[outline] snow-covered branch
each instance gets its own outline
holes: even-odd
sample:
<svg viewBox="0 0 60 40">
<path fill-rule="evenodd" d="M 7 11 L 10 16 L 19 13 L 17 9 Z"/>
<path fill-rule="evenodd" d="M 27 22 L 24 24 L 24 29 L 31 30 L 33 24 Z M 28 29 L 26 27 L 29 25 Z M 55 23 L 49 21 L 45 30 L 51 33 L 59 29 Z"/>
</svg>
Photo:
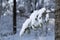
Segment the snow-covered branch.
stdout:
<svg viewBox="0 0 60 40">
<path fill-rule="evenodd" d="M 43 21 L 44 20 L 47 22 L 49 19 L 49 15 L 46 11 L 46 8 L 42 8 L 39 10 L 37 10 L 33 12 L 30 16 L 23 24 L 22 28 L 20 32 L 20 36 L 22 36 L 26 30 L 26 29 L 30 27 L 34 30 L 37 28 L 39 27 L 37 26 L 42 27 Z M 46 18 L 44 19 L 43 20 L 43 16 Z M 44 15 L 46 16 L 43 15 L 42 14 L 46 14 Z M 46 12 L 47 13 L 45 13 L 45 12 Z"/>
</svg>

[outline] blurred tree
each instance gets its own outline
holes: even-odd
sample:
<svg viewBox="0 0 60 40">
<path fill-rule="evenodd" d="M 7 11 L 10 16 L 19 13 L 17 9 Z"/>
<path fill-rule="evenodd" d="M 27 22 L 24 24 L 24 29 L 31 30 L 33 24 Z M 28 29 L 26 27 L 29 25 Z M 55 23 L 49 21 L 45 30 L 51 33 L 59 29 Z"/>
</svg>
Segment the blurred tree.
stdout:
<svg viewBox="0 0 60 40">
<path fill-rule="evenodd" d="M 56 31 L 56 40 L 60 40 L 60 0 L 55 0 L 56 2 L 56 9 L 55 16 L 56 22 L 55 20 L 56 24 L 55 22 L 56 26 L 55 29 L 56 27 L 55 33 Z"/>
</svg>

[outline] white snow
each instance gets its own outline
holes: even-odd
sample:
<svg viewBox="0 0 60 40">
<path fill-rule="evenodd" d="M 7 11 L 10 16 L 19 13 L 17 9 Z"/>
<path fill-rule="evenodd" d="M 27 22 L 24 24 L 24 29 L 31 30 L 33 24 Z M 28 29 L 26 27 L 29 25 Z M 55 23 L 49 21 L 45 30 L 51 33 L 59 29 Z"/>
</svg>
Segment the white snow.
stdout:
<svg viewBox="0 0 60 40">
<path fill-rule="evenodd" d="M 9 0 L 8 3 L 12 3 L 13 1 L 14 0 Z"/>
<path fill-rule="evenodd" d="M 45 21 L 47 22 L 49 19 L 49 13 L 47 13 L 46 16 Z"/>
<path fill-rule="evenodd" d="M 47 9 L 46 11 L 47 13 L 51 12 L 51 11 Z"/>
<path fill-rule="evenodd" d="M 34 11 L 30 16 L 30 18 L 34 19 L 32 18 L 36 17 L 37 14 L 38 16 L 38 10 Z"/>
<path fill-rule="evenodd" d="M 48 28 L 48 32 L 49 31 L 52 29 Z"/>
<path fill-rule="evenodd" d="M 38 1 L 36 4 L 36 9 L 38 6 Z"/>
<path fill-rule="evenodd" d="M 2 7 L 5 7 L 6 5 L 6 3 L 4 1 L 2 4 Z"/>
<path fill-rule="evenodd" d="M 46 8 L 42 8 L 39 10 L 37 10 L 32 13 L 29 19 L 26 20 L 23 24 L 22 28 L 20 32 L 20 36 L 23 35 L 26 28 L 31 27 L 34 29 L 35 29 L 34 26 L 38 27 L 36 26 L 40 25 L 40 27 L 42 22 L 43 22 L 42 18 L 42 14 L 46 11 Z M 46 16 L 46 19 L 45 20 L 47 21 L 49 17 L 48 13 Z"/>
<path fill-rule="evenodd" d="M 41 8 L 38 12 L 40 14 L 44 13 L 46 10 L 46 8 L 45 7 Z"/>
<path fill-rule="evenodd" d="M 26 20 L 26 18 L 25 17 L 19 17 L 19 16 L 16 16 L 20 18 L 17 18 L 17 33 L 14 35 L 1 36 L 1 34 L 0 34 L 0 40 L 55 40 L 55 33 L 54 33 L 55 31 L 54 31 L 54 27 L 55 27 L 55 19 L 53 18 L 53 19 L 49 19 L 50 21 L 49 21 L 49 25 L 48 25 L 48 33 L 47 33 L 47 36 L 41 36 L 41 35 L 36 36 L 36 33 L 39 34 L 40 31 L 39 32 L 34 32 L 33 30 L 32 33 L 30 35 L 25 34 L 23 37 L 19 37 L 24 34 L 23 33 L 25 31 L 25 28 L 27 28 L 28 27 L 27 24 L 31 23 L 31 27 L 33 23 L 35 26 L 39 24 L 35 19 L 37 15 L 39 15 L 40 14 L 40 16 L 39 17 L 41 17 L 42 13 L 44 13 L 45 9 L 43 8 L 44 10 L 42 10 L 40 9 L 40 11 L 39 10 L 37 10 L 32 13 L 32 16 L 30 16 L 30 18 Z M 0 33 L 5 34 L 5 33 L 9 33 L 12 32 L 13 29 L 12 27 L 13 27 L 12 21 L 13 22 L 13 19 L 12 20 L 13 16 L 11 16 L 11 11 L 9 11 L 4 14 L 1 16 L 1 21 L 3 21 L 1 22 L 1 27 L 0 27 L 0 30 L 1 32 Z M 50 6 L 51 3 L 53 7 L 53 4 L 51 2 L 49 3 L 49 0 L 44 0 L 45 3 L 44 4 L 45 6 Z M 12 2 L 13 2 L 13 0 L 10 0 L 8 2 L 11 7 L 13 4 Z M 54 9 L 53 8 L 50 10 L 45 11 L 48 12 L 48 13 L 51 12 L 51 10 L 54 11 Z M 22 26 L 23 22 L 25 23 L 26 27 L 25 26 L 24 27 Z M 41 19 L 43 19 L 41 18 L 41 19 L 38 18 L 39 20 L 41 20 L 40 23 L 43 21 Z M 3 3 L 2 6 L 5 6 L 6 4 Z M 46 20 L 48 20 L 48 16 L 46 17 Z M 38 2 L 36 6 L 38 6 Z M 44 29 L 45 29 L 45 25 L 44 25 Z M 21 33 L 20 33 L 20 29 L 21 29 Z M 16 3 L 18 0 L 16 0 Z M 12 9 L 12 7 L 9 10 Z M 26 23 L 24 22 L 26 20 Z M 30 21 L 27 21 L 27 20 L 30 20 Z M 17 12 L 19 12 L 18 10 Z M 9 15 L 7 15 L 8 13 Z M 41 0 L 38 0 L 41 1 Z M 27 15 L 28 13 L 26 14 Z M 21 27 L 22 27 L 22 30 Z M 22 3 L 22 4 L 24 4 Z M 33 27 L 34 28 L 34 26 Z M 20 1 L 20 0 L 19 0 Z M 21 5 L 22 6 L 22 5 Z M 4 15 L 4 16 L 3 16 Z M 33 19 L 34 19 L 34 20 Z M 33 20 L 33 21 L 32 20 Z M 31 21 L 31 22 L 30 22 Z M 31 22 L 32 22 L 32 23 Z M 52 32 L 53 31 L 53 32 Z M 43 34 L 42 35 L 43 35 Z"/>
<path fill-rule="evenodd" d="M 42 15 L 46 10 L 46 8 L 43 8 L 38 11 L 39 14 L 38 19 L 39 23 L 42 23 Z"/>
<path fill-rule="evenodd" d="M 17 13 L 19 13 L 19 10 L 17 10 Z"/>
<path fill-rule="evenodd" d="M 34 26 L 36 26 L 36 27 L 41 24 L 40 23 L 42 23 L 42 14 L 47 10 L 45 8 L 42 8 L 39 10 L 37 10 L 35 11 L 30 15 L 30 19 L 31 19 L 31 25 L 34 30 Z M 38 18 L 41 17 L 41 19 Z M 39 21 L 41 21 L 39 22 Z M 33 25 L 35 25 L 33 26 Z M 35 20 L 36 19 L 36 20 Z"/>
<path fill-rule="evenodd" d="M 50 8 L 52 9 L 50 10 L 54 12 L 56 10 L 54 8 Z"/>
<path fill-rule="evenodd" d="M 30 17 L 31 21 L 31 24 L 34 24 L 35 23 L 35 19 L 38 14 L 38 10 L 37 10 L 33 12 Z"/>
<path fill-rule="evenodd" d="M 38 22 L 41 23 L 42 23 L 42 14 L 38 16 Z"/>
<path fill-rule="evenodd" d="M 2 14 L 5 16 L 6 16 L 6 13 Z"/>
<path fill-rule="evenodd" d="M 35 10 L 30 16 L 30 18 L 33 18 L 40 14 L 41 14 L 46 11 L 46 8 L 42 8 L 39 10 Z"/>
<path fill-rule="evenodd" d="M 48 27 L 50 27 L 49 32 L 50 35 L 48 35 L 48 33 L 47 33 L 47 36 L 40 36 L 40 35 L 39 36 L 35 36 L 36 33 L 38 34 L 39 32 L 37 33 L 37 32 L 32 32 L 32 34 L 30 34 L 30 35 L 26 34 L 24 36 L 20 37 L 19 32 L 20 32 L 20 28 L 16 28 L 19 29 L 15 35 L 9 35 L 7 37 L 3 37 L 2 35 L 1 40 L 34 40 L 35 39 L 35 40 L 40 40 L 41 39 L 41 40 L 45 40 L 46 39 L 46 40 L 55 40 L 55 33 L 54 33 L 55 31 L 53 31 L 54 30 L 54 27 L 55 27 L 54 24 L 56 24 L 54 23 L 55 20 L 54 19 L 50 19 L 50 21 L 49 22 L 51 23 L 49 25 Z M 3 27 L 3 26 L 6 27 L 7 26 L 7 24 L 10 25 L 8 27 L 11 27 L 11 23 L 13 22 L 11 21 L 12 19 L 11 19 L 12 17 L 9 16 L 2 18 L 3 20 L 6 20 L 3 22 L 5 25 L 2 26 Z M 21 27 L 20 25 L 21 22 L 20 21 L 22 21 L 24 18 L 23 19 L 21 18 L 17 20 L 18 21 L 18 25 Z M 4 27 L 4 30 L 7 30 L 3 32 L 3 33 L 7 31 L 10 32 L 11 30 L 9 31 L 9 28 L 8 28 L 8 30 L 5 29 Z M 53 30 L 51 30 L 51 32 L 50 32 L 50 29 L 52 29 L 53 28 Z M 21 20 L 19 21 L 19 20 Z M 53 27 L 51 28 L 51 27 Z M 9 19 L 9 20 L 8 19 Z M 5 22 L 6 21 L 6 22 Z M 7 23 L 7 24 L 6 23 Z M 9 24 L 8 23 L 9 23 Z M 12 26 L 13 27 L 13 26 Z M 1 30 L 0 30 L 1 31 Z M 3 30 L 2 30 L 3 31 Z M 53 31 L 53 32 L 52 31 Z"/>
<path fill-rule="evenodd" d="M 35 21 L 34 21 L 37 16 L 38 16 L 38 20 L 40 16 L 41 18 L 42 16 L 42 14 L 47 10 L 44 8 L 39 9 L 41 10 L 37 10 L 32 13 L 30 17 L 31 20 L 32 18 L 32 23 L 33 25 Z"/>
<path fill-rule="evenodd" d="M 29 19 L 27 19 L 23 24 L 22 28 L 20 32 L 20 36 L 22 36 L 25 30 L 25 29 L 29 27 L 28 25 L 30 24 L 31 20 Z"/>
</svg>

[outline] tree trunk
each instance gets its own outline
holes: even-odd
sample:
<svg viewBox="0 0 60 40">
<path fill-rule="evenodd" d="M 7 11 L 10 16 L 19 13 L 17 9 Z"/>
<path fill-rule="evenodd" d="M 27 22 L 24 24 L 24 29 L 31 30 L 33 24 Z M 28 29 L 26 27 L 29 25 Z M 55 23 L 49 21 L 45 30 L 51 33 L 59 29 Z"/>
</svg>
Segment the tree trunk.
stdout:
<svg viewBox="0 0 60 40">
<path fill-rule="evenodd" d="M 1 19 L 2 9 L 2 0 L 0 0 L 0 17 Z"/>
<path fill-rule="evenodd" d="M 60 40 L 60 0 L 56 0 L 56 6 L 55 17 L 56 21 L 55 19 L 56 28 L 55 32 L 56 34 L 56 38 L 55 36 L 56 40 Z"/>
<path fill-rule="evenodd" d="M 13 0 L 14 5 L 13 6 L 13 32 L 15 35 L 16 31 L 16 0 Z"/>
</svg>

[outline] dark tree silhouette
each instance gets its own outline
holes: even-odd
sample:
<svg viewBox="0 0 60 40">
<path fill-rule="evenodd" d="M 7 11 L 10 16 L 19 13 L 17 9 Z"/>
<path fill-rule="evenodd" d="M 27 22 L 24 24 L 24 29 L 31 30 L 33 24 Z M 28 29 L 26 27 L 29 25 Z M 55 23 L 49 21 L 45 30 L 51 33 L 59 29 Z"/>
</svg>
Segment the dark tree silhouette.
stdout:
<svg viewBox="0 0 60 40">
<path fill-rule="evenodd" d="M 2 8 L 2 0 L 0 0 L 0 16 L 1 18 Z"/>
<path fill-rule="evenodd" d="M 55 25 L 56 23 L 55 32 L 55 38 L 56 40 L 60 40 L 60 0 L 55 0 L 56 2 L 56 6 L 55 17 Z"/>
<path fill-rule="evenodd" d="M 16 0 L 13 0 L 14 5 L 13 6 L 13 33 L 15 34 L 17 30 L 16 29 Z"/>
</svg>

